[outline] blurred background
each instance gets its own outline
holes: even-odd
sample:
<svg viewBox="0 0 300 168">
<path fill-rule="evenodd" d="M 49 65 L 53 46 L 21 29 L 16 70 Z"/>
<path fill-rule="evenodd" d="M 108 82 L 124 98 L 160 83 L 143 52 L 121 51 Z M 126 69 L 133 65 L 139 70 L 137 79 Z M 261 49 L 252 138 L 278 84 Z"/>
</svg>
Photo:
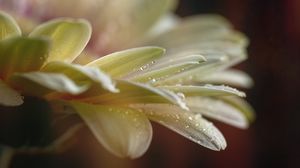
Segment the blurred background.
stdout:
<svg viewBox="0 0 300 168">
<path fill-rule="evenodd" d="M 153 123 L 154 135 L 152 143 L 146 154 L 138 160 L 119 159 L 104 150 L 87 130 L 81 131 L 81 137 L 85 137 L 73 148 L 67 152 L 58 155 L 34 156 L 19 156 L 15 158 L 12 167 L 21 167 L 29 163 L 34 167 L 78 167 L 97 168 L 101 167 L 162 168 L 278 168 L 286 167 L 291 168 L 299 168 L 300 148 L 300 105 L 298 97 L 300 93 L 300 0 L 181 0 L 176 13 L 183 17 L 191 15 L 206 13 L 217 13 L 223 15 L 232 22 L 236 29 L 246 34 L 250 38 L 249 59 L 236 67 L 248 72 L 253 77 L 255 84 L 253 88 L 247 91 L 247 99 L 256 111 L 257 117 L 255 121 L 248 130 L 240 130 L 220 123 L 214 122 L 227 138 L 228 146 L 225 151 L 217 152 L 211 151 L 198 145 L 159 125 Z"/>
</svg>

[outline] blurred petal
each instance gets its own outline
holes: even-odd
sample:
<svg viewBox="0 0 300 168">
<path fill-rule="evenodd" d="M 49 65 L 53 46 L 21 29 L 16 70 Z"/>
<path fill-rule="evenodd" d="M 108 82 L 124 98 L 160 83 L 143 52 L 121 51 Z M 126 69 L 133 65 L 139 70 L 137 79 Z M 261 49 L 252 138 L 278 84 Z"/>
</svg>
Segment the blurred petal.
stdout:
<svg viewBox="0 0 300 168">
<path fill-rule="evenodd" d="M 9 15 L 1 11 L 0 12 L 0 40 L 11 37 L 15 36 L 19 36 L 21 35 L 21 31 L 15 20 Z"/>
<path fill-rule="evenodd" d="M 239 111 L 245 115 L 245 117 L 250 121 L 248 122 L 253 122 L 255 118 L 255 114 L 254 110 L 248 102 L 241 98 L 237 97 L 218 97 L 222 100 L 228 104 L 229 104 L 234 107 L 238 109 Z"/>
<path fill-rule="evenodd" d="M 148 85 L 137 83 L 121 80 L 117 80 L 117 88 L 121 91 L 118 93 L 114 93 L 104 92 L 100 90 L 94 89 L 87 92 L 82 95 L 81 95 L 79 100 L 82 101 L 95 104 L 126 104 L 131 103 L 129 104 L 136 103 L 162 103 L 175 104 L 179 106 L 184 109 L 187 109 L 186 105 L 180 97 L 174 93 L 163 89 L 159 89 Z"/>
<path fill-rule="evenodd" d="M 94 29 L 98 35 L 95 39 L 96 42 L 94 46 L 99 53 L 114 51 L 120 49 L 127 48 L 138 43 L 140 39 L 144 36 L 146 32 L 150 30 L 159 19 L 164 14 L 175 6 L 176 0 L 120 0 L 110 1 L 106 0 L 102 5 L 101 10 L 102 11 L 97 13 L 97 17 L 94 17 L 92 22 L 95 23 Z"/>
<path fill-rule="evenodd" d="M 237 96 L 244 97 L 246 96 L 244 92 L 238 91 L 237 89 L 222 85 L 214 85 L 206 84 L 208 85 L 198 86 L 189 85 L 169 86 L 161 86 L 158 88 L 162 88 L 173 91 L 177 93 L 182 93 L 186 96 L 228 96 L 232 95 Z"/>
<path fill-rule="evenodd" d="M 27 73 L 18 73 L 13 75 L 10 79 L 11 84 L 13 85 L 27 94 L 34 95 L 39 95 L 37 96 L 48 94 L 54 92 L 66 93 L 74 95 L 79 94 L 87 90 L 88 89 L 88 85 L 79 86 L 66 76 L 62 74 L 58 73 L 52 73 L 34 72 L 31 72 Z"/>
<path fill-rule="evenodd" d="M 88 81 L 92 81 L 97 83 L 101 85 L 103 88 L 108 90 L 112 92 L 118 92 L 118 90 L 115 86 L 115 84 L 109 76 L 102 72 L 99 68 L 89 67 L 79 66 L 81 65 L 70 64 L 62 62 L 50 62 L 44 67 L 43 67 L 42 71 L 46 72 L 55 73 L 61 73 L 67 76 L 74 81 L 80 84 L 81 83 L 85 83 Z"/>
<path fill-rule="evenodd" d="M 136 105 L 131 105 L 131 107 L 142 110 L 150 119 L 159 123 L 165 126 L 187 138 L 201 145 L 210 149 L 219 151 L 225 149 L 226 145 L 226 141 L 221 133 L 214 125 L 203 118 L 198 114 L 194 114 L 190 112 L 184 111 L 177 107 L 172 105 L 152 104 L 134 104 Z"/>
<path fill-rule="evenodd" d="M 157 47 L 143 47 L 139 48 L 135 48 L 122 51 L 113 53 L 98 59 L 86 65 L 88 66 L 97 67 L 114 77 L 121 77 L 131 72 L 136 71 L 140 69 L 142 70 L 147 68 L 149 65 L 154 63 L 154 60 L 160 57 L 164 54 L 165 50 L 163 48 Z"/>
<path fill-rule="evenodd" d="M 187 44 L 194 44 L 199 42 L 222 41 L 230 41 L 235 42 L 241 44 L 241 46 L 245 46 L 248 42 L 246 38 L 241 34 L 232 30 L 232 27 L 228 21 L 224 18 L 218 15 L 201 15 L 185 18 L 175 27 L 169 31 L 162 34 L 158 36 L 148 43 L 152 44 L 156 44 L 168 48 L 181 45 L 185 46 Z"/>
<path fill-rule="evenodd" d="M 148 33 L 147 36 L 151 37 L 160 35 L 160 34 L 165 32 L 168 31 L 176 26 L 180 20 L 179 16 L 177 16 L 174 14 L 170 12 L 171 13 L 166 14 L 159 19 L 158 21 Z"/>
<path fill-rule="evenodd" d="M 195 80 L 198 82 L 205 83 L 222 84 L 226 84 L 236 86 L 238 87 L 249 88 L 253 86 L 253 81 L 251 77 L 243 71 L 230 69 L 231 70 L 226 70 L 214 73 L 202 79 L 198 79 L 199 81 Z"/>
<path fill-rule="evenodd" d="M 19 72 L 27 72 L 37 70 L 42 66 L 47 58 L 48 49 L 49 45 L 47 41 L 43 39 L 37 38 L 15 37 L 17 38 L 11 38 L 4 40 L 0 41 L 0 76 L 4 79 L 8 78 L 12 73 Z"/>
<path fill-rule="evenodd" d="M 145 44 L 150 45 L 154 44 L 165 47 L 168 51 L 164 58 L 169 59 L 184 57 L 191 55 L 203 55 L 208 60 L 204 63 L 200 64 L 199 68 L 195 68 L 189 71 L 171 77 L 165 81 L 162 81 L 156 84 L 162 85 L 160 84 L 183 83 L 188 83 L 196 79 L 200 81 L 203 76 L 208 76 L 209 73 L 225 69 L 245 59 L 246 57 L 245 47 L 247 46 L 248 42 L 247 38 L 242 34 L 233 30 L 232 29 L 230 24 L 222 17 L 213 15 L 206 15 L 202 16 L 183 19 L 182 23 L 177 26 L 173 29 L 160 35 L 156 38 Z"/>
<path fill-rule="evenodd" d="M 86 21 L 81 19 L 76 20 L 67 18 L 60 19 L 56 19 L 42 24 L 37 27 L 30 33 L 29 37 L 48 37 L 51 41 L 51 48 L 47 62 L 56 61 L 72 62 L 76 57 L 80 54 L 87 44 L 91 36 L 91 28 L 90 24 Z"/>
<path fill-rule="evenodd" d="M 243 113 L 239 111 L 240 110 L 236 108 L 227 103 L 220 100 L 211 98 L 203 97 L 187 97 L 185 100 L 187 104 L 191 111 L 195 113 L 202 114 L 207 117 L 218 120 L 233 126 L 240 128 L 247 128 L 249 123 Z"/>
<path fill-rule="evenodd" d="M 95 136 L 100 143 L 109 151 L 117 156 L 122 157 L 126 157 L 135 158 L 139 157 L 145 153 L 148 148 L 152 138 L 152 128 L 150 123 L 146 116 L 142 113 L 129 108 L 110 106 L 93 105 L 74 102 L 73 101 L 72 105 L 82 118 Z"/>
<path fill-rule="evenodd" d="M 6 106 L 17 106 L 23 104 L 23 97 L 16 91 L 8 86 L 2 81 L 0 79 L 0 104 Z"/>
</svg>

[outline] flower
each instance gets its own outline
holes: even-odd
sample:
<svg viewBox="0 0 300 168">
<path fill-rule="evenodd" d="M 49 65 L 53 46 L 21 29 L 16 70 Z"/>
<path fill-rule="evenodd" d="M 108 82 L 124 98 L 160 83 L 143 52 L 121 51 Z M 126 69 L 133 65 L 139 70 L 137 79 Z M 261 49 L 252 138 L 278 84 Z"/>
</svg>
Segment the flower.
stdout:
<svg viewBox="0 0 300 168">
<path fill-rule="evenodd" d="M 100 143 L 108 150 L 118 156 L 136 158 L 140 156 L 147 150 L 152 138 L 152 129 L 149 119 L 163 125 L 197 143 L 213 150 L 223 150 L 227 145 L 222 133 L 210 122 L 204 117 L 215 119 L 244 129 L 253 118 L 252 108 L 241 98 L 246 94 L 233 88 L 222 85 L 210 85 L 216 83 L 229 83 L 241 86 L 248 86 L 251 82 L 250 78 L 242 72 L 234 70 L 226 70 L 231 66 L 246 58 L 245 49 L 247 41 L 243 35 L 234 31 L 226 20 L 218 16 L 206 16 L 199 18 L 192 18 L 181 23 L 181 25 L 150 39 L 145 40 L 145 44 L 153 44 L 165 47 L 167 52 L 163 48 L 150 46 L 130 49 L 110 54 L 84 65 L 80 65 L 71 63 L 85 47 L 90 35 L 90 28 L 84 20 L 76 21 L 68 19 L 60 19 L 44 23 L 33 30 L 28 37 L 15 37 L 21 34 L 19 29 L 9 16 L 2 14 L 1 24 L 3 32 L 14 32 L 4 34 L 0 43 L 2 47 L 0 59 L 6 61 L 0 68 L 4 86 L 0 90 L 9 90 L 15 94 L 5 94 L 11 98 L 18 96 L 19 92 L 42 97 L 57 105 L 63 104 L 80 115 Z M 25 51 L 30 53 L 28 59 L 23 59 Z M 43 44 L 45 50 L 38 46 Z M 10 54 L 15 57 L 4 57 Z M 46 36 L 50 41 L 50 47 L 48 39 L 42 39 Z M 36 44 L 31 40 L 38 40 Z M 21 103 L 12 104 L 17 105 Z"/>
</svg>

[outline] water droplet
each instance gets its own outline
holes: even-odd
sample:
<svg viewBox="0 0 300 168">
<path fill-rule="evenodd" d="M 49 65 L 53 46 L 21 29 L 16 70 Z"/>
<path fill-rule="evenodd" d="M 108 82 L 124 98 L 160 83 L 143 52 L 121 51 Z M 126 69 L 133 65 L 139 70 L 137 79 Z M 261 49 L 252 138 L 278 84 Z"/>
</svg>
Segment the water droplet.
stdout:
<svg viewBox="0 0 300 168">
<path fill-rule="evenodd" d="M 185 99 L 185 95 L 183 93 L 179 92 L 177 93 L 176 93 L 181 99 Z"/>
<path fill-rule="evenodd" d="M 156 79 L 154 78 L 152 79 L 151 80 L 152 83 L 156 82 Z"/>
</svg>

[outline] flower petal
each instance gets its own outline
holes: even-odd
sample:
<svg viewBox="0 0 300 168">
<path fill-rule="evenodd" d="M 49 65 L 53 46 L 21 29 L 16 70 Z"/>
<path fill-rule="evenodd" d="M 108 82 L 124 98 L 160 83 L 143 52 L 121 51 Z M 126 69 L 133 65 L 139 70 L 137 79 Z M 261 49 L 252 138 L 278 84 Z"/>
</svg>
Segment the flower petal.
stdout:
<svg viewBox="0 0 300 168">
<path fill-rule="evenodd" d="M 225 97 L 221 96 L 223 97 L 217 97 L 226 103 L 234 107 L 240 111 L 242 113 L 243 113 L 248 120 L 249 122 L 253 122 L 255 118 L 255 114 L 254 110 L 248 102 L 241 98 L 237 97 L 233 97 L 229 96 L 230 97 Z"/>
<path fill-rule="evenodd" d="M 168 59 L 164 59 L 165 57 L 161 58 L 163 59 L 158 59 L 155 64 L 151 65 L 148 69 L 143 70 L 127 75 L 129 76 L 123 77 L 126 79 L 132 79 L 139 82 L 145 82 L 149 81 L 153 83 L 183 72 L 198 66 L 199 63 L 204 62 L 205 62 L 205 58 L 203 56 L 199 55 L 191 55 L 191 56 L 176 58 Z"/>
<path fill-rule="evenodd" d="M 158 47 L 142 47 L 138 48 L 135 48 L 122 51 L 113 53 L 106 56 L 100 58 L 86 65 L 88 66 L 97 67 L 114 77 L 121 77 L 131 72 L 136 71 L 140 69 L 146 69 L 149 65 L 154 63 L 154 60 L 162 56 L 165 52 L 166 51 L 162 48 Z"/>
<path fill-rule="evenodd" d="M 173 105 L 153 104 L 136 104 L 130 106 L 130 107 L 142 110 L 150 119 L 159 123 L 174 131 L 191 140 L 203 146 L 213 150 L 221 150 L 226 148 L 226 142 L 222 134 L 214 125 L 203 118 L 198 114 L 194 114 L 183 110 Z"/>
<path fill-rule="evenodd" d="M 29 37 L 46 37 L 50 39 L 52 45 L 47 62 L 56 61 L 72 62 L 76 57 L 80 54 L 87 44 L 91 36 L 91 28 L 90 24 L 86 21 L 81 19 L 76 20 L 67 18 L 58 19 L 52 20 L 38 26 L 30 33 Z"/>
<path fill-rule="evenodd" d="M 143 113 L 134 110 L 129 108 L 111 106 L 93 105 L 75 102 L 71 102 L 72 105 L 82 118 L 95 136 L 100 143 L 109 151 L 117 156 L 122 157 L 126 157 L 135 158 L 139 157 L 145 153 L 149 146 L 152 138 L 152 129 L 151 125 L 149 121 Z"/>
<path fill-rule="evenodd" d="M 102 53 L 106 51 L 110 52 L 117 50 L 121 48 L 127 48 L 130 46 L 136 45 L 145 34 L 158 21 L 160 17 L 175 6 L 176 0 L 118 0 L 116 1 L 105 1 L 104 5 L 102 5 L 101 12 L 99 12 L 97 16 L 92 19 L 95 24 L 96 22 L 94 29 L 99 36 L 95 40 L 96 42 L 94 46 L 98 52 Z"/>
<path fill-rule="evenodd" d="M 117 80 L 117 88 L 121 91 L 117 93 L 103 92 L 103 91 L 96 88 L 94 88 L 85 93 L 81 95 L 79 100 L 82 101 L 95 104 L 118 104 L 139 103 L 162 103 L 175 104 L 179 106 L 184 109 L 187 109 L 186 105 L 180 97 L 174 93 L 173 92 L 162 89 L 155 88 L 148 85 L 122 80 Z"/>
<path fill-rule="evenodd" d="M 196 67 L 182 72 L 164 79 L 157 82 L 156 85 L 164 85 L 185 84 L 193 84 L 198 81 L 201 81 L 202 77 L 204 79 L 205 77 L 214 73 L 219 72 L 232 66 L 241 60 L 239 58 L 235 59 L 231 59 L 225 55 L 219 55 L 219 53 L 216 57 L 205 62 L 201 63 Z"/>
<path fill-rule="evenodd" d="M 37 70 L 43 65 L 47 57 L 48 50 L 49 44 L 47 40 L 36 38 L 17 37 L 15 38 L 11 38 L 0 41 L 0 76 L 4 79 L 8 78 L 12 73 L 19 72 L 27 72 Z"/>
<path fill-rule="evenodd" d="M 15 36 L 19 36 L 21 35 L 21 31 L 18 25 L 14 19 L 9 15 L 1 11 L 0 12 L 0 40 L 4 40 L 3 39 Z"/>
<path fill-rule="evenodd" d="M 97 83 L 101 85 L 103 88 L 112 92 L 118 92 L 118 89 L 116 89 L 115 84 L 109 76 L 102 72 L 99 68 L 89 67 L 72 64 L 70 64 L 62 62 L 50 62 L 44 67 L 43 67 L 42 71 L 46 72 L 55 73 L 61 73 L 67 76 L 77 83 L 85 83 L 88 81 L 92 81 Z"/>
<path fill-rule="evenodd" d="M 206 97 L 187 97 L 185 100 L 188 106 L 192 112 L 196 113 L 201 114 L 207 117 L 218 120 L 236 127 L 241 128 L 247 128 L 249 124 L 244 114 L 241 112 L 236 108 L 227 103 L 220 100 Z"/>
<path fill-rule="evenodd" d="M 197 66 L 198 62 L 193 62 L 189 63 L 179 64 L 167 67 L 157 70 L 151 71 L 133 78 L 132 80 L 139 82 L 145 83 L 149 83 L 153 84 L 158 81 L 169 77 L 182 72 L 190 69 L 196 66 Z"/>
<path fill-rule="evenodd" d="M 171 48 L 175 48 L 175 46 L 190 46 L 188 45 L 201 42 L 230 41 L 240 44 L 243 46 L 247 45 L 248 41 L 247 38 L 240 33 L 233 31 L 230 23 L 224 18 L 218 15 L 200 15 L 186 18 L 182 20 L 182 22 L 175 27 L 169 31 L 159 35 L 154 39 L 148 43 L 153 45 L 154 44 L 165 47 L 169 50 Z"/>
<path fill-rule="evenodd" d="M 162 88 L 173 91 L 177 93 L 182 93 L 186 96 L 228 96 L 232 95 L 237 96 L 244 97 L 246 96 L 245 93 L 238 90 L 234 88 L 228 87 L 230 86 L 219 85 L 215 85 L 205 84 L 207 85 L 200 86 L 188 85 L 170 86 L 159 86 L 159 88 Z"/>
<path fill-rule="evenodd" d="M 6 106 L 17 106 L 23 104 L 23 97 L 16 91 L 8 86 L 2 81 L 0 79 L 0 104 Z"/>
<path fill-rule="evenodd" d="M 58 73 L 52 73 L 34 72 L 30 72 L 28 73 L 18 73 L 13 75 L 10 79 L 11 84 L 17 88 L 30 95 L 35 95 L 39 96 L 48 94 L 53 92 L 66 93 L 70 94 L 75 95 L 79 94 L 87 90 L 89 87 L 88 85 L 84 85 L 80 86 L 76 84 L 70 79 L 66 76 L 62 74 Z"/>
<path fill-rule="evenodd" d="M 235 86 L 239 87 L 248 88 L 252 87 L 254 82 L 250 76 L 244 72 L 243 71 L 230 69 L 231 70 L 226 70 L 214 73 L 206 77 L 199 79 L 195 79 L 195 81 L 203 83 L 224 84 L 226 84 Z"/>
</svg>

